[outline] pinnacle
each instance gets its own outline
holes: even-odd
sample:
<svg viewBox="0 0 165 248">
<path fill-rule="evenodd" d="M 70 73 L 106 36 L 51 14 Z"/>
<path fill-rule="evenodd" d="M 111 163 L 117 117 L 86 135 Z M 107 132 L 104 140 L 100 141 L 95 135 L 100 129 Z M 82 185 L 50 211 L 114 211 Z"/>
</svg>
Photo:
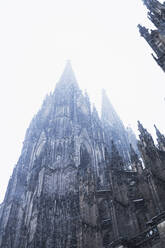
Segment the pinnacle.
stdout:
<svg viewBox="0 0 165 248">
<path fill-rule="evenodd" d="M 156 131 L 156 133 L 159 132 L 160 134 L 160 132 L 155 124 L 154 123 L 154 127 Z"/>
<path fill-rule="evenodd" d="M 144 128 L 140 121 L 138 119 L 137 124 L 138 122 L 138 127 L 139 131 L 144 130 Z"/>
<path fill-rule="evenodd" d="M 150 135 L 147 130 L 147 128 L 146 130 L 138 119 L 137 124 L 138 122 L 138 128 L 139 132 L 143 135 Z"/>
<path fill-rule="evenodd" d="M 157 133 L 158 131 L 160 134 L 160 132 L 156 125 L 154 123 L 154 127 Z"/>
<path fill-rule="evenodd" d="M 142 0 L 144 5 L 147 5 L 145 6 L 149 9 L 152 7 L 150 6 L 155 6 L 155 4 L 159 4 L 160 3 L 156 0 Z"/>
<path fill-rule="evenodd" d="M 137 121 L 138 125 L 138 129 L 141 135 L 149 134 L 148 133 L 146 129 L 145 129 L 139 120 Z"/>
<path fill-rule="evenodd" d="M 64 86 L 73 85 L 77 87 L 78 87 L 77 81 L 74 73 L 72 68 L 70 60 L 67 60 L 64 70 L 57 85 L 60 86 Z"/>
<path fill-rule="evenodd" d="M 154 125 L 155 131 L 156 129 L 156 134 L 159 140 L 159 138 L 164 138 L 164 137 L 157 127 L 155 126 L 157 125 Z"/>
<path fill-rule="evenodd" d="M 103 122 L 107 122 L 111 125 L 116 124 L 116 122 L 121 122 L 119 117 L 116 112 L 107 95 L 104 89 L 102 91 L 102 103 L 101 118 Z"/>
</svg>

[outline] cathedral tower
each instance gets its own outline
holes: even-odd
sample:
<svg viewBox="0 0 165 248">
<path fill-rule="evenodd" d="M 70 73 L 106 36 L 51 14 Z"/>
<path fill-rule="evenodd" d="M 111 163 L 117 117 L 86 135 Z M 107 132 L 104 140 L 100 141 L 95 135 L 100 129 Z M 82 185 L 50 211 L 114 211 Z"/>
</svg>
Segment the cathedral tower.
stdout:
<svg viewBox="0 0 165 248">
<path fill-rule="evenodd" d="M 91 110 L 90 100 L 87 94 L 83 94 L 80 89 L 69 61 L 53 93 L 46 97 L 41 108 L 30 124 L 25 136 L 21 155 L 10 179 L 4 200 L 0 207 L 0 248 L 95 248 L 126 247 L 154 247 L 152 246 L 137 246 L 146 243 L 146 237 L 149 242 L 160 235 L 156 226 L 148 228 L 147 223 L 157 215 L 158 222 L 165 208 L 164 195 L 164 174 L 162 170 L 165 161 L 164 152 L 156 148 L 150 135 L 139 122 L 140 138 L 139 146 L 141 150 L 144 162 L 144 166 L 133 148 L 136 142 L 130 146 L 128 139 L 135 141 L 135 137 L 130 139 L 127 131 L 105 93 L 103 91 L 102 108 L 102 115 L 101 120 L 95 107 Z M 164 150 L 164 137 L 156 128 L 160 148 Z M 158 176 L 162 180 L 159 184 Z"/>
</svg>

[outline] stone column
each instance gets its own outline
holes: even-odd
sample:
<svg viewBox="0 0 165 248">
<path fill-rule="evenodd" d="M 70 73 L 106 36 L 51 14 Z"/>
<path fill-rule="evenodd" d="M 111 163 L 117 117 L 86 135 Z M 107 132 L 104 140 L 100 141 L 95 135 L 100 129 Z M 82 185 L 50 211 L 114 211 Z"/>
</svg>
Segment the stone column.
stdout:
<svg viewBox="0 0 165 248">
<path fill-rule="evenodd" d="M 117 240 L 119 238 L 119 234 L 117 221 L 115 208 L 113 200 L 112 199 L 110 204 L 111 208 L 111 213 L 113 225 L 113 228 L 115 240 Z"/>
</svg>

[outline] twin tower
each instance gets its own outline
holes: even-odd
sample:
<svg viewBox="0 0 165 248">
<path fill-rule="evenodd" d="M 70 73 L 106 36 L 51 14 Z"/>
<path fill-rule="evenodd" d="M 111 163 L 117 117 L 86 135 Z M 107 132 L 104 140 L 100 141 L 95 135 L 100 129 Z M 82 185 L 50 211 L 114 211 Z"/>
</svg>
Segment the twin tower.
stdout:
<svg viewBox="0 0 165 248">
<path fill-rule="evenodd" d="M 158 225 L 163 220 L 165 207 L 164 190 L 165 143 L 165 137 L 157 130 L 159 147 L 155 146 L 151 136 L 139 123 L 140 136 L 139 147 L 142 153 L 143 160 L 142 164 L 134 135 L 127 131 L 104 92 L 102 102 L 102 115 L 100 119 L 95 108 L 91 109 L 89 97 L 80 90 L 70 64 L 68 63 L 53 93 L 46 97 L 41 108 L 32 121 L 26 133 L 21 155 L 15 167 L 7 189 L 4 201 L 0 206 L 0 248 L 92 248 L 125 247 L 154 247 L 155 242 L 163 248 Z M 149 226 L 147 222 L 153 223 L 152 218 L 156 221 Z M 150 244 L 152 246 L 143 246 Z"/>
</svg>

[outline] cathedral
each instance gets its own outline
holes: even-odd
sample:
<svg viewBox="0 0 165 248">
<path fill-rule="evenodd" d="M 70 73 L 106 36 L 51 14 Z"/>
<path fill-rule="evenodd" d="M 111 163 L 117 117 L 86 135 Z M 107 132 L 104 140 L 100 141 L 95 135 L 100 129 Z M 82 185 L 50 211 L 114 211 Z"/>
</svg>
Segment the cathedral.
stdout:
<svg viewBox="0 0 165 248">
<path fill-rule="evenodd" d="M 105 91 L 102 92 L 102 109 L 100 118 L 95 107 L 92 108 L 87 93 L 83 94 L 79 87 L 70 63 L 69 61 L 53 93 L 46 97 L 40 110 L 32 120 L 26 133 L 21 155 L 9 181 L 5 197 L 0 207 L 0 248 L 123 248 L 144 247 L 161 248 L 165 247 L 165 139 L 156 126 L 157 144 L 156 146 L 150 134 L 138 121 L 138 128 L 140 133 L 138 142 L 131 128 L 126 129 L 107 96 Z"/>
</svg>

